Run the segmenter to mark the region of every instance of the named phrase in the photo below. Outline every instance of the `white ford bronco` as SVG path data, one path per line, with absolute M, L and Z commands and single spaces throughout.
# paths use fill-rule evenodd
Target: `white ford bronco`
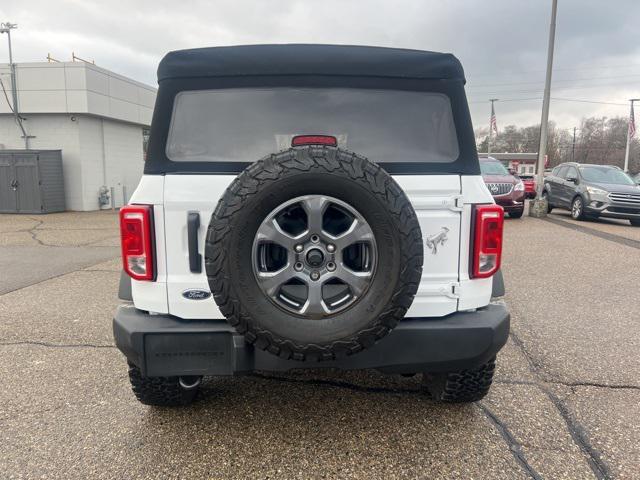
M 485 396 L 491 384 L 497 353 L 507 341 L 510 316 L 505 306 L 490 299 L 504 294 L 500 269 L 504 210 L 494 203 L 482 179 L 465 92 L 463 68 L 453 55 L 422 51 L 371 47 L 316 45 L 260 45 L 186 50 L 168 53 L 158 68 L 159 87 L 144 174 L 130 202 L 120 212 L 123 266 L 119 297 L 126 302 L 118 308 L 113 325 L 116 345 L 127 358 L 131 383 L 138 400 L 148 405 L 185 405 L 195 400 L 202 377 L 309 368 L 374 369 L 393 374 L 423 374 L 425 390 L 437 401 L 472 402 Z

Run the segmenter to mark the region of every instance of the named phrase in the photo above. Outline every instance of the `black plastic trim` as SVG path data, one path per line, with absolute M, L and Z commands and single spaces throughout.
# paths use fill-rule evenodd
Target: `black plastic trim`
M 122 269 L 119 283 L 118 296 L 119 299 L 125 301 L 133 301 L 132 290 L 131 277 L 129 277 L 123 269 Z
M 475 311 L 455 313 L 443 318 L 406 318 L 388 335 L 373 346 L 359 353 L 339 360 L 322 362 L 300 362 L 282 359 L 272 354 L 254 348 L 224 320 L 185 320 L 167 315 L 150 315 L 131 306 L 121 306 L 116 313 L 113 324 L 115 343 L 125 356 L 148 376 L 197 375 L 229 375 L 253 372 L 257 370 L 274 371 L 322 367 L 346 369 L 376 369 L 392 373 L 445 372 L 477 367 L 494 357 L 507 341 L 511 316 L 504 305 L 492 304 Z
M 198 231 L 200 227 L 200 216 L 199 212 L 191 211 L 187 213 L 187 224 L 188 246 L 188 250 L 190 271 L 193 273 L 202 273 L 202 256 L 199 252 L 198 243 Z
M 492 297 L 501 297 L 505 295 L 505 287 L 503 275 L 500 268 L 492 277 Z

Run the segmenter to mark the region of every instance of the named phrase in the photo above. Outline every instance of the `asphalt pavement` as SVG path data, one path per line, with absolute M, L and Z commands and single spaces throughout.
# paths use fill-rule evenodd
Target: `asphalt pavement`
M 640 478 L 640 329 L 637 322 L 640 275 L 640 230 L 618 221 L 574 222 L 560 210 L 545 220 L 527 218 L 506 221 L 504 271 L 507 287 L 506 301 L 512 312 L 512 336 L 498 359 L 497 379 L 487 399 L 474 405 L 437 405 L 422 392 L 419 379 L 364 372 L 316 371 L 206 379 L 201 398 L 191 407 L 180 409 L 149 408 L 138 403 L 130 391 L 124 358 L 113 345 L 111 326 L 119 275 L 117 217 L 112 212 L 70 213 L 41 216 L 0 215 L 0 478 L 506 478 Z

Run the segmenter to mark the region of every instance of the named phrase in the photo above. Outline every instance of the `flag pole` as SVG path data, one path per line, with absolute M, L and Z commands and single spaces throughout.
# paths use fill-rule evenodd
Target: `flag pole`
M 640 101 L 640 99 L 630 99 L 630 111 L 628 127 L 627 134 L 627 138 L 625 155 L 624 162 L 624 172 L 628 172 L 629 162 L 630 146 L 632 137 L 635 132 L 635 125 L 631 126 L 635 121 L 633 107 L 634 101 Z
M 492 132 L 496 124 L 495 116 L 494 103 L 494 102 L 499 100 L 496 98 L 494 98 L 489 100 L 491 103 L 490 124 L 489 125 L 489 133 L 487 145 L 487 157 L 489 157 L 491 152 L 491 144 Z

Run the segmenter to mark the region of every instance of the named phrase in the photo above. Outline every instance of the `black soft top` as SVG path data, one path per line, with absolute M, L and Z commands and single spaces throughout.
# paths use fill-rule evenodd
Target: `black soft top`
M 285 75 L 324 75 L 421 79 L 464 79 L 463 69 L 457 58 L 451 54 L 417 50 L 363 46 L 319 45 L 315 44 L 285 44 L 283 45 L 257 45 L 199 48 L 169 52 L 162 60 L 158 68 L 158 81 L 174 78 Z

